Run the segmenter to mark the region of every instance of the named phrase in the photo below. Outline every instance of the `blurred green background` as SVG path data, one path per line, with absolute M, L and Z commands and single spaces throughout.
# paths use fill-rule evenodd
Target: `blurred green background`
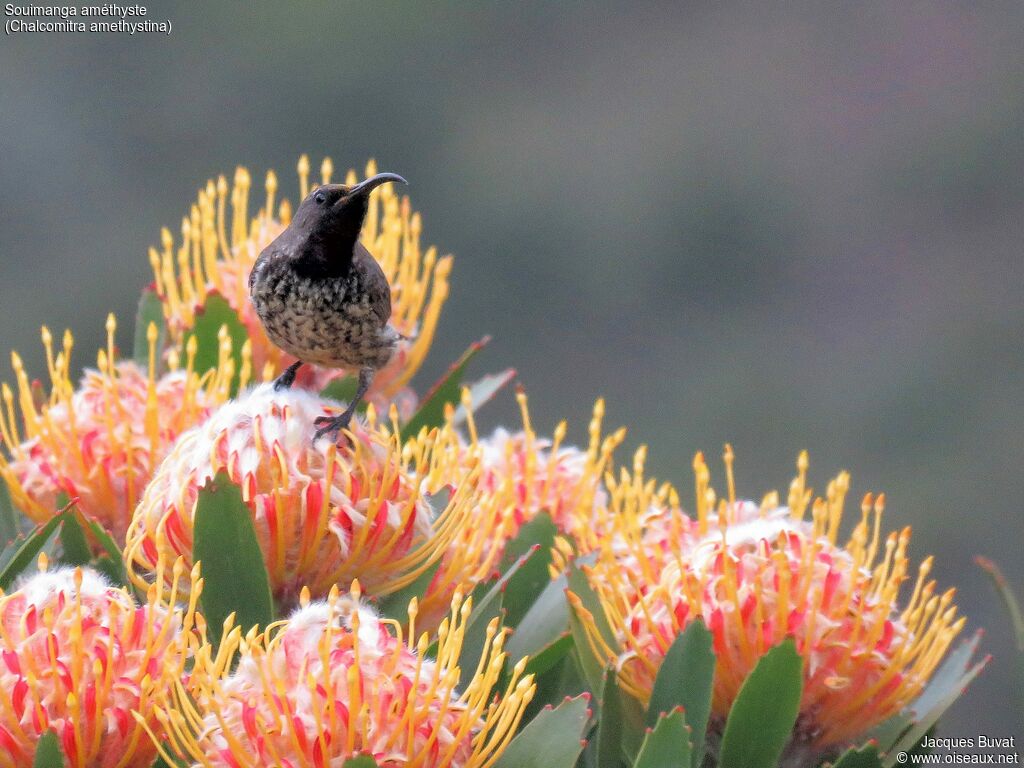
M 737 451 L 740 488 L 751 497 L 789 484 L 798 450 L 809 448 L 815 488 L 843 467 L 853 472 L 853 505 L 867 489 L 888 492 L 887 528 L 914 525 L 914 562 L 935 552 L 939 584 L 959 586 L 959 603 L 996 659 L 948 719 L 941 735 L 1019 735 L 1021 721 L 1008 621 L 973 556 L 989 554 L 1024 591 L 1021 549 L 1024 488 L 1024 175 L 1024 3 L 784 3 L 774 10 L 754 5 L 675 3 L 360 3 L 310 2 L 161 2 L 150 15 L 173 20 L 172 36 L 21 35 L 0 41 L 0 349 L 17 348 L 40 375 L 39 325 L 75 329 L 79 365 L 92 364 L 107 311 L 117 311 L 126 347 L 138 289 L 150 279 L 146 253 L 164 224 L 176 229 L 201 183 L 245 163 L 257 177 L 275 167 L 294 201 L 296 156 L 330 154 L 339 168 L 362 166 L 368 155 L 408 178 L 415 207 L 424 213 L 425 240 L 457 255 L 452 292 L 422 386 L 480 334 L 495 335 L 486 366 L 514 365 L 530 394 L 535 423 L 545 432 L 565 416 L 581 440 L 594 396 L 608 398 L 608 425 L 629 425 L 627 453 L 642 441 L 650 446 L 650 470 L 691 494 L 690 459 L 699 448 L 715 459 L 728 439 Z M 508 396 L 483 414 L 489 424 L 516 418 Z

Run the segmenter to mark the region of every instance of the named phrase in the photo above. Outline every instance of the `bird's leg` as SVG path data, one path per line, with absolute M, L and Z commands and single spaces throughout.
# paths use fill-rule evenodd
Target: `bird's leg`
M 371 368 L 362 368 L 359 373 L 357 391 L 345 411 L 334 417 L 319 417 L 313 421 L 318 428 L 313 437 L 314 443 L 324 436 L 329 434 L 335 442 L 341 430 L 348 426 L 360 402 L 371 385 L 375 371 Z
M 283 389 L 289 389 L 293 384 L 297 373 L 303 364 L 301 360 L 292 364 L 274 381 L 273 386 L 274 391 L 279 391 Z

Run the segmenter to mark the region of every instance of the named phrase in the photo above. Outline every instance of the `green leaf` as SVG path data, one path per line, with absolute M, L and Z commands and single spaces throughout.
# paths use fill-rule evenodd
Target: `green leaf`
M 16 539 L 21 533 L 20 514 L 14 508 L 6 481 L 0 478 L 0 546 Z
M 607 645 L 614 649 L 619 645 L 608 623 L 599 598 L 590 585 L 585 573 L 575 565 L 570 565 L 567 576 L 569 590 L 578 597 L 582 606 L 592 615 L 595 626 Z M 570 611 L 569 622 L 575 645 L 577 655 L 586 680 L 592 691 L 599 691 L 601 687 L 603 671 L 608 659 L 598 657 L 594 652 L 588 639 L 581 616 L 575 611 Z
M 468 385 L 470 396 L 470 411 L 474 413 L 493 398 L 496 393 L 515 379 L 517 372 L 513 369 L 509 368 L 494 374 L 488 374 L 472 384 Z M 463 423 L 467 418 L 467 413 L 460 401 L 453 416 L 453 422 L 457 425 Z
M 660 715 L 657 719 L 653 728 L 647 732 L 635 762 L 633 768 L 684 768 L 691 765 L 692 756 L 687 725 L 682 709 L 678 707 L 669 713 Z M 732 765 L 722 762 L 722 766 Z
M 59 534 L 62 547 L 61 562 L 71 566 L 81 566 L 88 565 L 92 559 L 92 554 L 84 531 L 76 515 L 70 513 L 61 525 Z
M 395 620 L 403 624 L 408 621 L 408 606 L 411 599 L 415 596 L 421 603 L 428 587 L 440 568 L 442 563 L 441 558 L 429 567 L 412 582 L 406 586 L 378 599 L 377 608 L 382 617 Z
M 38 741 L 33 763 L 33 768 L 63 768 L 64 764 L 63 755 L 57 735 L 54 731 L 48 730 Z
M 1024 616 L 1017 598 L 997 565 L 987 558 L 977 557 L 976 562 L 990 577 L 996 590 L 1003 602 L 1011 623 L 1015 639 L 1017 657 L 1016 662 L 1018 678 L 1018 698 L 1024 687 Z M 1024 704 L 1024 698 L 1020 698 L 1021 703 Z
M 686 720 L 692 731 L 693 753 L 693 768 L 699 768 L 704 756 L 705 737 L 711 708 L 713 681 L 716 661 L 713 649 L 713 636 L 700 619 L 690 623 L 682 634 L 677 637 L 667 652 L 656 677 L 647 711 L 646 724 L 651 728 L 662 713 L 669 712 L 678 705 L 684 708 Z
M 516 627 L 506 646 L 509 658 L 516 659 L 526 656 L 532 657 L 554 644 L 569 631 L 569 610 L 565 595 L 568 584 L 565 575 L 547 584 Z
M 162 756 L 158 755 L 154 761 L 150 768 L 189 768 L 189 764 L 180 758 L 174 757 L 172 754 L 173 762 L 166 761 Z M 165 741 L 163 747 L 167 752 L 171 752 Z
M 445 405 L 459 403 L 461 396 L 461 382 L 468 364 L 490 341 L 490 337 L 485 337 L 470 346 L 431 389 L 425 397 L 419 409 L 402 428 L 401 437 L 403 441 L 415 436 L 424 427 L 430 428 L 443 425 Z
M 899 752 L 911 752 L 946 711 L 987 664 L 988 657 L 972 665 L 971 660 L 982 636 L 978 632 L 972 639 L 961 644 L 940 667 L 925 690 L 912 706 L 915 716 L 913 724 L 886 753 L 882 764 L 887 768 L 896 765 Z
M 567 632 L 553 642 L 528 657 L 528 661 L 523 674 L 533 674 L 537 676 L 541 676 L 556 666 L 573 648 L 573 637 Z M 509 654 L 508 658 L 514 663 L 525 656 L 521 655 L 516 656 Z
M 502 600 L 506 613 L 507 626 L 517 626 L 546 586 L 551 582 L 549 571 L 551 560 L 551 549 L 558 530 L 547 513 L 542 512 L 521 527 L 517 535 L 506 546 L 503 563 L 503 570 L 516 559 L 535 549 L 534 554 L 519 569 L 508 582 Z
M 462 650 L 459 660 L 462 684 L 474 674 L 482 654 L 488 624 L 496 617 L 503 620 L 502 596 L 509 581 L 538 553 L 535 547 L 520 558 L 504 572 L 491 588 L 484 592 L 485 585 L 479 585 L 475 591 L 472 611 L 466 625 Z
M 218 336 L 221 328 L 225 326 L 231 340 L 235 374 L 231 390 L 233 396 L 237 391 L 241 360 L 242 348 L 248 337 L 247 331 L 235 311 L 223 297 L 215 293 L 211 293 L 197 313 L 193 327 L 186 335 L 184 341 L 186 350 L 189 338 L 195 337 L 197 344 L 194 366 L 194 371 L 200 375 L 217 367 L 219 359 L 219 343 Z
M 254 625 L 265 627 L 274 620 L 273 602 L 268 576 L 252 520 L 252 513 L 243 501 L 240 488 L 231 481 L 226 472 L 221 471 L 199 491 L 194 524 L 193 562 L 200 562 L 204 587 L 201 599 L 205 615 L 216 639 L 219 629 L 230 614 L 236 613 L 236 624 L 244 632 Z
M 108 555 L 97 560 L 97 567 L 109 576 L 113 582 L 131 588 L 131 585 L 126 573 L 122 553 L 110 533 L 94 518 L 86 516 L 85 520 L 93 536 Z
M 38 526 L 25 537 L 20 537 L 7 546 L 14 553 L 4 559 L 6 563 L 0 572 L 0 589 L 7 592 L 11 585 L 32 562 L 39 553 L 47 544 L 57 529 L 64 521 L 72 510 L 65 508 L 44 524 Z
M 149 362 L 149 351 L 148 330 L 150 325 L 155 324 L 157 331 L 155 365 L 154 375 L 160 375 L 162 359 L 161 353 L 166 343 L 166 324 L 163 311 L 163 306 L 157 293 L 151 287 L 147 287 L 141 294 L 137 311 L 134 332 L 133 355 L 135 362 L 141 367 L 148 370 Z
M 641 743 L 642 725 L 642 709 L 640 703 L 619 688 L 615 669 L 610 666 L 605 668 L 600 698 L 600 717 L 597 730 L 596 755 L 597 768 L 616 768 L 624 764 L 624 757 L 630 765 Z
M 363 755 L 347 759 L 342 765 L 342 768 L 378 768 L 378 764 L 372 756 L 368 755 Z
M 878 750 L 876 746 L 872 745 L 867 745 L 859 749 L 851 748 L 841 755 L 839 759 L 834 763 L 833 768 L 882 768 L 882 764 L 878 754 Z
M 798 714 L 802 690 L 802 659 L 796 650 L 792 638 L 766 652 L 744 682 L 728 716 L 722 739 L 719 764 L 731 768 L 774 768 L 791 735 Z
M 590 715 L 588 707 L 589 696 L 585 694 L 572 699 L 567 699 L 554 709 L 545 708 L 521 730 L 495 764 L 495 768 L 573 768 L 583 748 L 582 737 Z

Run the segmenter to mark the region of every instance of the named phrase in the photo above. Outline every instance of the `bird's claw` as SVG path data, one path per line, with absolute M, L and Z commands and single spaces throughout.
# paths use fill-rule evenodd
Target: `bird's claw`
M 323 416 L 314 419 L 314 426 L 318 427 L 313 436 L 313 443 L 315 444 L 322 438 L 329 435 L 333 443 L 338 443 L 341 431 L 347 427 L 351 420 L 351 414 L 345 413 L 335 417 Z

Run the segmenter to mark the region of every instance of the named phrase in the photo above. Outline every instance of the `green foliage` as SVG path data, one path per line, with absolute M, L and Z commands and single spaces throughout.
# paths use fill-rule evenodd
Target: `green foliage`
M 475 673 L 483 651 L 488 625 L 495 617 L 502 621 L 505 615 L 502 604 L 503 593 L 510 581 L 527 562 L 539 552 L 536 546 L 520 557 L 490 588 L 483 584 L 474 591 L 473 608 L 466 625 L 463 646 L 459 661 L 462 685 Z
M 683 706 L 687 723 L 692 729 L 692 748 L 693 767 L 698 768 L 703 760 L 705 736 L 712 700 L 712 690 L 716 659 L 713 650 L 713 636 L 700 619 L 690 623 L 682 634 L 677 637 L 667 652 L 656 677 L 648 707 L 646 722 L 649 727 L 654 725 L 660 716 L 678 706 Z
M 62 550 L 61 562 L 73 566 L 81 566 L 88 565 L 92 559 L 92 554 L 83 528 L 76 514 L 69 514 L 61 525 L 59 534 Z
M 547 708 L 543 710 L 521 730 L 495 764 L 495 768 L 573 768 L 583 748 L 582 738 L 590 715 L 588 707 L 589 696 L 584 694 L 572 699 L 567 699 L 554 709 Z
M 22 531 L 18 512 L 14 508 L 6 481 L 0 478 L 0 546 L 12 541 L 20 535 Z
M 32 562 L 48 543 L 54 535 L 59 527 L 72 512 L 71 507 L 67 507 L 44 524 L 38 526 L 26 536 L 20 536 L 8 544 L 0 558 L 4 565 L 0 571 L 0 589 L 8 591 L 11 585 Z
M 668 713 L 660 714 L 653 728 L 647 732 L 633 768 L 683 768 L 691 764 L 692 756 L 688 729 L 682 708 L 678 707 Z
M 64 764 L 64 760 L 61 747 L 56 733 L 49 729 L 39 740 L 35 753 L 33 763 L 33 768 L 63 768 Z
M 868 745 L 858 749 L 852 748 L 846 751 L 834 764 L 833 768 L 881 768 L 882 764 L 879 757 L 876 745 Z
M 568 585 L 567 578 L 563 575 L 547 584 L 539 594 L 517 625 L 514 633 L 506 646 L 510 658 L 517 659 L 527 655 L 533 657 L 543 653 L 569 634 L 569 612 L 565 594 Z
M 567 574 L 568 588 L 579 600 L 582 608 L 590 613 L 597 628 L 605 642 L 611 648 L 617 648 L 617 642 L 605 615 L 599 598 L 590 585 L 585 573 L 576 565 L 570 565 Z M 599 691 L 602 683 L 603 672 L 607 659 L 600 658 L 595 654 L 587 637 L 582 618 L 575 610 L 570 612 L 569 620 L 571 632 L 574 639 L 577 657 L 585 677 L 592 691 Z
M 1010 620 L 1015 639 L 1016 661 L 1018 680 L 1017 696 L 1019 705 L 1024 706 L 1024 615 L 1016 596 L 1001 571 L 996 564 L 987 558 L 977 557 L 976 562 L 989 576 L 1004 605 L 1006 611 Z
M 600 696 L 600 716 L 597 729 L 596 764 L 598 768 L 616 768 L 626 763 L 631 763 L 640 746 L 642 735 L 642 707 L 635 699 L 619 687 L 615 668 L 608 666 L 605 670 Z
M 523 525 L 517 535 L 506 546 L 503 560 L 502 571 L 506 571 L 515 560 L 529 554 L 529 558 L 522 564 L 508 581 L 501 600 L 506 613 L 506 625 L 517 626 L 529 610 L 539 594 L 550 582 L 549 568 L 551 563 L 551 548 L 558 530 L 547 513 L 541 512 L 533 519 Z
M 417 411 L 402 428 L 401 435 L 403 441 L 415 436 L 421 429 L 439 426 L 444 423 L 445 406 L 457 404 L 461 397 L 461 383 L 469 362 L 489 343 L 491 337 L 485 337 L 470 346 L 431 389 L 426 395 Z
M 86 517 L 86 523 L 93 537 L 107 554 L 98 558 L 94 562 L 94 566 L 106 575 L 115 584 L 119 584 L 131 589 L 131 585 L 126 572 L 122 554 L 112 536 L 99 522 L 92 518 Z
M 493 374 L 486 375 L 468 386 L 470 403 L 470 411 L 474 413 L 493 398 L 495 394 L 516 378 L 516 371 L 510 368 Z M 464 422 L 468 415 L 461 402 L 456 408 L 453 418 L 454 424 L 460 424 Z
M 219 628 L 233 612 L 243 632 L 256 624 L 264 628 L 274 620 L 274 609 L 268 576 L 249 509 L 242 500 L 241 489 L 233 483 L 225 472 L 221 471 L 199 491 L 194 524 L 193 561 L 200 563 L 204 587 L 201 598 L 203 611 L 216 642 Z
M 193 328 L 186 334 L 184 348 L 187 349 L 188 340 L 194 336 L 197 344 L 194 365 L 195 372 L 202 376 L 206 371 L 216 368 L 218 364 L 220 343 L 218 338 L 221 328 L 225 327 L 232 344 L 231 354 L 234 361 L 235 374 L 231 388 L 232 396 L 237 392 L 242 355 L 242 348 L 248 337 L 247 331 L 235 311 L 223 297 L 213 292 L 207 298 L 204 304 L 197 312 Z
M 136 363 L 144 369 L 148 369 L 149 363 L 149 352 L 148 329 L 151 324 L 157 328 L 155 369 L 154 374 L 159 375 L 162 363 L 161 352 L 164 348 L 166 343 L 166 324 L 163 312 L 163 304 L 153 288 L 146 288 L 141 292 L 136 318 L 134 331 L 133 356 Z
M 372 756 L 368 755 L 361 755 L 356 757 L 350 758 L 343 763 L 342 768 L 377 768 L 378 764 Z
M 774 768 L 791 735 L 798 714 L 802 688 L 802 659 L 796 651 L 794 641 L 788 639 L 763 655 L 743 684 L 728 716 L 722 740 L 719 764 L 731 768 Z

